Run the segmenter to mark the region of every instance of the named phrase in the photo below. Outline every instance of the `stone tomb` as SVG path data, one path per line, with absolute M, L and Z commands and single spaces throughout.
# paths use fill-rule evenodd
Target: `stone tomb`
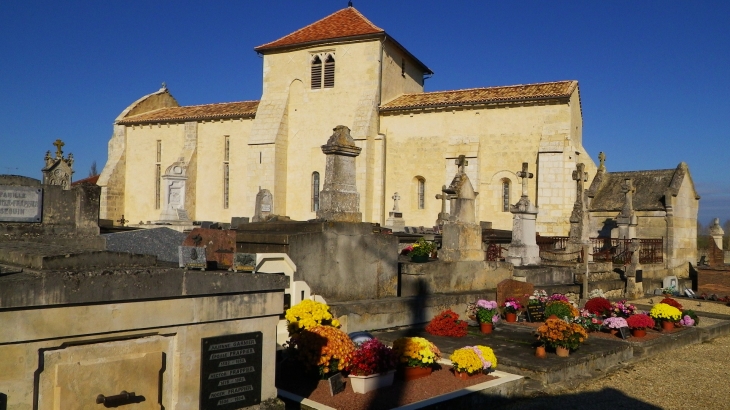
M 158 261 L 169 262 L 178 264 L 179 258 L 178 248 L 186 236 L 184 233 L 165 227 L 157 227 L 150 229 L 145 229 L 123 232 L 119 232 L 101 235 L 105 240 L 107 251 L 126 252 L 137 254 L 154 255 Z
M 179 267 L 186 269 L 199 269 L 203 271 L 207 270 L 206 247 L 184 246 L 179 246 Z
M 216 264 L 211 268 L 224 269 L 229 269 L 233 264 L 236 239 L 236 231 L 230 230 L 211 229 L 203 228 L 194 228 L 186 237 L 182 244 L 184 246 L 200 247 L 205 248 L 205 255 L 208 262 Z
M 506 299 L 510 297 L 517 299 L 523 306 L 527 306 L 530 297 L 534 291 L 534 285 L 530 283 L 509 279 L 505 279 L 497 285 L 497 303 L 501 306 Z

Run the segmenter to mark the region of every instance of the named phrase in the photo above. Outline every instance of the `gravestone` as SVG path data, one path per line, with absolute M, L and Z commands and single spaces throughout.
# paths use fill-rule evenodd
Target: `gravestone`
M 29 186 L 20 186 L 0 185 L 0 222 L 26 222 L 39 223 L 42 221 L 43 199 L 43 189 Z
M 179 262 L 178 248 L 186 237 L 186 234 L 166 227 L 157 227 L 155 228 L 113 233 L 102 235 L 106 242 L 106 250 L 117 252 L 127 252 L 136 254 L 155 255 L 158 261 L 173 262 Z
M 175 221 L 179 220 L 186 221 L 190 219 L 185 209 L 186 181 L 188 179 L 186 175 L 187 166 L 181 157 L 178 161 L 169 166 L 161 177 L 162 212 L 161 210 L 160 220 L 165 221 Z
M 396 191 L 392 197 L 394 203 L 393 210 L 389 212 L 389 216 L 386 221 L 385 226 L 389 228 L 395 232 L 401 232 L 405 231 L 405 223 L 402 212 L 401 213 L 399 209 L 399 205 L 400 195 Z
M 522 172 L 517 172 L 517 176 L 522 178 L 522 195 L 519 201 L 514 205 L 510 205 L 510 211 L 513 215 L 513 219 L 512 240 L 510 244 L 506 261 L 511 263 L 515 266 L 538 265 L 542 262 L 539 255 L 539 248 L 536 242 L 536 217 L 538 213 L 538 208 L 532 204 L 528 197 L 528 180 L 534 176 L 533 174 L 528 172 L 528 163 L 522 163 Z
M 356 185 L 356 158 L 363 148 L 357 147 L 350 134 L 350 128 L 340 125 L 333 129 L 333 134 L 321 148 L 326 157 L 325 180 L 320 196 L 320 208 L 316 211 L 317 219 L 332 222 L 362 222 L 362 215 L 359 209 L 360 198 Z
M 464 169 L 468 164 L 464 155 L 460 155 L 456 162 L 458 166 L 458 171 L 451 183 L 443 192 L 455 197 L 455 207 L 452 211 L 448 222 L 443 225 L 442 234 L 442 246 L 438 253 L 439 259 L 446 262 L 467 261 L 485 261 L 485 254 L 482 248 L 482 229 L 476 221 L 475 202 L 478 193 L 474 191 L 472 184 Z
M 441 208 L 440 212 L 436 221 L 436 225 L 440 227 L 444 225 L 448 221 L 450 216 L 448 212 L 446 212 L 446 203 L 455 197 L 445 192 L 449 188 L 445 185 L 443 185 L 441 190 L 443 193 L 435 195 L 435 198 L 441 200 Z
M 680 292 L 679 283 L 677 276 L 667 276 L 663 278 L 663 288 L 665 289 L 669 288 L 673 288 L 674 290 Z
M 253 272 L 256 267 L 256 253 L 234 253 L 232 266 L 229 270 L 236 272 Z
M 638 224 L 638 217 L 635 215 L 633 205 L 633 196 L 636 190 L 631 179 L 626 178 L 621 186 L 621 190 L 624 195 L 624 202 L 621 213 L 617 216 L 616 221 L 618 228 L 618 239 L 632 239 L 636 237 L 636 228 Z
M 589 233 L 590 229 L 589 214 L 586 197 L 585 188 L 585 184 L 588 180 L 588 174 L 585 170 L 585 165 L 582 163 L 578 163 L 575 170 L 572 174 L 572 179 L 576 181 L 576 198 L 570 218 L 570 225 L 569 236 L 566 247 L 566 252 L 571 253 L 580 251 L 583 244 L 589 243 Z
M 255 213 L 252 219 L 252 222 L 260 222 L 264 221 L 273 214 L 273 196 L 268 189 L 260 189 L 256 196 Z
M 523 306 L 527 306 L 529 300 L 529 296 L 533 294 L 534 290 L 534 285 L 528 282 L 523 282 L 510 279 L 506 279 L 497 284 L 497 303 L 501 306 L 502 304 L 507 298 L 512 297 L 520 301 Z
M 723 248 L 723 237 L 725 233 L 721 226 L 720 227 L 720 222 L 719 218 L 714 218 L 713 222 L 709 229 L 709 233 L 712 238 L 719 249 L 722 250 Z
M 233 259 L 236 247 L 236 231 L 215 229 L 196 228 L 189 232 L 182 243 L 183 246 L 201 247 L 205 249 L 205 253 L 207 261 L 215 264 L 216 268 L 221 269 L 229 269 L 233 264 Z
M 261 400 L 262 364 L 263 337 L 262 332 L 247 333 L 206 338 L 202 339 L 200 386 L 200 409 L 234 410 L 258 404 Z
M 237 229 L 240 225 L 249 223 L 249 217 L 231 217 L 230 229 Z
M 207 268 L 206 251 L 205 247 L 185 246 L 178 246 L 179 254 L 179 267 L 186 269 L 199 269 L 204 271 Z

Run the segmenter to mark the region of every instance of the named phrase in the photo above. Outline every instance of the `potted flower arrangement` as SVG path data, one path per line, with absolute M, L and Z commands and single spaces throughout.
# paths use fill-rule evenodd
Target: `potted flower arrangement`
M 545 323 L 538 328 L 537 332 L 538 340 L 555 349 L 558 356 L 563 357 L 567 357 L 570 350 L 576 350 L 587 338 L 587 333 L 583 327 L 576 323 L 569 323 L 560 319 L 547 319 Z
M 411 380 L 430 375 L 434 364 L 442 356 L 439 350 L 434 344 L 423 338 L 419 337 L 405 337 L 394 340 L 393 349 L 398 355 L 400 363 L 403 367 L 403 375 L 406 381 Z
M 314 326 L 292 335 L 288 346 L 294 357 L 298 359 L 307 369 L 317 368 L 320 378 L 326 378 L 340 371 L 349 367 L 351 356 L 355 348 L 354 344 L 348 336 L 339 329 L 331 326 Z
M 486 346 L 479 345 L 475 346 L 467 346 L 463 348 L 456 349 L 450 358 L 453 368 L 455 376 L 461 379 L 466 379 L 475 375 L 488 373 L 494 370 L 497 366 L 497 359 L 492 349 Z
M 683 308 L 681 304 L 673 298 L 667 297 L 663 299 L 658 303 L 663 303 L 674 307 L 680 310 L 684 309 Z
M 416 243 L 412 246 L 412 250 L 408 254 L 412 262 L 422 263 L 427 262 L 430 255 L 436 248 L 435 244 L 431 241 L 427 241 L 423 238 L 419 238 Z
M 649 314 L 655 321 L 661 323 L 662 330 L 668 331 L 674 329 L 674 323 L 679 321 L 681 318 L 681 311 L 677 308 L 664 303 L 658 303 L 652 307 Z
M 588 332 L 593 332 L 597 331 L 601 329 L 603 320 L 602 317 L 589 311 L 585 309 L 581 309 L 579 316 L 572 321 L 582 326 Z
M 325 326 L 340 327 L 339 321 L 333 318 L 329 310 L 329 306 L 325 304 L 311 300 L 305 299 L 298 304 L 286 310 L 285 317 L 288 323 L 288 329 L 290 336 L 307 329 L 310 329 L 316 326 Z
M 516 299 L 512 297 L 508 297 L 502 304 L 503 311 L 507 322 L 516 322 L 517 313 L 522 307 L 521 303 Z
M 611 310 L 610 312 L 611 316 L 627 318 L 632 315 L 636 313 L 637 311 L 636 307 L 632 304 L 629 303 L 625 300 L 621 300 L 611 304 Z
M 549 318 L 552 316 L 557 318 L 564 319 L 572 320 L 572 318 L 578 317 L 580 314 L 577 308 L 576 308 L 569 302 L 561 300 L 553 300 L 547 302 L 547 305 L 545 309 L 545 316 Z
M 528 303 L 530 305 L 538 305 L 540 304 L 544 305 L 548 300 L 547 292 L 544 290 L 536 290 L 538 289 L 534 290 L 532 295 L 529 296 Z
M 655 324 L 654 320 L 650 316 L 643 313 L 640 313 L 629 316 L 626 320 L 628 326 L 631 330 L 633 336 L 638 338 L 646 336 L 646 328 L 653 328 Z
M 398 353 L 378 340 L 376 339 L 371 339 L 357 346 L 351 357 L 350 364 L 348 368 L 350 381 L 354 392 L 363 394 L 376 389 L 392 385 L 395 371 L 399 361 Z
M 618 330 L 624 327 L 628 327 L 627 320 L 622 317 L 609 317 L 603 321 L 604 327 L 608 329 L 612 335 L 618 334 Z
M 467 333 L 467 322 L 465 321 L 459 320 L 459 315 L 451 310 L 449 309 L 442 312 L 431 320 L 425 329 L 431 334 L 439 336 L 456 337 L 464 337 Z
M 602 297 L 596 297 L 588 300 L 585 304 L 584 308 L 591 313 L 604 317 L 609 316 L 612 308 L 611 302 L 607 299 Z
M 689 309 L 684 309 L 686 310 L 682 310 L 682 318 L 685 319 L 688 315 L 692 320 L 692 324 L 690 325 L 684 325 L 687 326 L 694 326 L 698 325 L 699 321 L 699 317 L 693 310 Z M 686 322 L 690 322 L 686 320 L 684 321 Z
M 481 299 L 476 302 L 477 309 L 476 314 L 477 320 L 480 324 L 480 329 L 482 333 L 487 334 L 491 333 L 493 329 L 493 325 L 499 321 L 498 305 L 496 301 L 489 301 Z

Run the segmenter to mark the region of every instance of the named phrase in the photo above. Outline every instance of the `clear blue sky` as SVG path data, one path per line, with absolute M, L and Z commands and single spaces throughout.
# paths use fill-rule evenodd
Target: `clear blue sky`
M 701 197 L 700 220 L 706 224 L 713 218 L 730 219 L 730 25 L 730 2 L 588 1 L 507 1 L 355 0 L 353 5 L 412 52 L 436 73 L 426 84 L 427 91 L 529 83 L 572 79 L 579 80 L 584 122 L 584 145 L 596 163 L 599 151 L 605 151 L 609 171 L 675 168 L 680 161 L 687 162 Z M 40 178 L 45 150 L 53 150 L 52 142 L 60 137 L 75 157 L 76 180 L 86 177 L 93 160 L 103 167 L 114 118 L 134 100 L 158 89 L 163 80 L 181 105 L 260 99 L 263 60 L 252 50 L 347 6 L 347 0 L 288 1 L 5 1 L 0 4 L 0 172 Z

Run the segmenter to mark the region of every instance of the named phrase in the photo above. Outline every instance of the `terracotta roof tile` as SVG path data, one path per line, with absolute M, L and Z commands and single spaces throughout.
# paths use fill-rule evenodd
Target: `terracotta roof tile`
M 136 124 L 167 122 L 217 119 L 232 118 L 249 118 L 255 116 L 259 101 L 243 101 L 241 102 L 236 102 L 176 107 L 164 108 L 141 114 L 124 118 L 116 123 L 125 125 Z
M 309 43 L 325 40 L 384 33 L 384 30 L 376 26 L 353 7 L 347 7 L 305 27 L 274 41 L 254 48 L 254 50 L 259 52 L 272 49 L 300 44 Z
M 561 81 L 555 82 L 520 85 L 479 88 L 410 94 L 400 96 L 381 106 L 381 111 L 398 110 L 412 108 L 421 108 L 460 105 L 496 102 L 526 101 L 549 98 L 562 98 L 569 97 L 578 85 L 577 81 Z
M 82 184 L 87 184 L 96 185 L 100 175 L 94 175 L 71 183 L 71 186 L 74 186 Z

